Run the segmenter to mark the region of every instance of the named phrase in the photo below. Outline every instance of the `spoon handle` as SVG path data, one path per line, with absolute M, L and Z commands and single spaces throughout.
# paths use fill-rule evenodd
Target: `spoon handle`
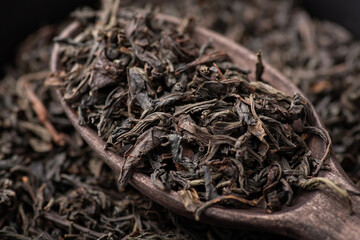
M 273 227 L 278 228 L 280 234 L 288 235 L 297 239 L 326 239 L 337 240 L 360 239 L 360 201 L 359 197 L 353 197 L 352 201 L 354 208 L 354 213 L 350 214 L 343 199 L 328 192 L 324 192 L 314 197 L 313 201 L 303 206 L 297 210 L 291 211 L 282 215 L 280 221 L 274 221 L 275 225 Z

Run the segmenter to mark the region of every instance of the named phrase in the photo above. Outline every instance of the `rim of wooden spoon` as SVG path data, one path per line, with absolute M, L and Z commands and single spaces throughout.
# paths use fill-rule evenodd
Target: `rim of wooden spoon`
M 287 235 L 291 235 L 292 229 L 285 226 L 278 226 L 286 224 L 285 219 L 296 217 L 306 205 L 317 204 L 326 198 L 335 196 L 324 195 L 319 191 L 315 191 L 309 192 L 303 191 L 295 196 L 291 206 L 284 205 L 281 210 L 270 214 L 259 208 L 238 209 L 226 208 L 219 206 L 210 207 L 203 212 L 200 218 L 201 222 L 227 227 L 259 229 L 271 232 L 275 232 L 282 228 L 281 233 Z M 142 173 L 134 172 L 130 178 L 129 183 L 150 199 L 176 213 L 190 218 L 194 218 L 194 213 L 187 211 L 180 199 L 178 193 L 174 191 L 164 191 L 159 189 L 153 185 L 149 177 Z M 256 59 L 256 55 L 238 44 L 210 30 L 200 27 L 195 27 L 193 38 L 199 43 L 203 43 L 211 38 L 214 48 L 224 50 L 228 53 L 229 57 L 238 65 L 250 69 L 254 74 Z M 89 145 L 94 149 L 113 170 L 118 176 L 123 162 L 122 157 L 111 151 L 104 150 L 105 142 L 98 136 L 96 132 L 88 127 L 79 126 L 77 116 L 73 110 L 65 103 L 59 89 L 57 89 L 56 94 L 72 124 Z M 306 99 L 301 91 L 289 80 L 265 61 L 263 61 L 265 68 L 263 79 L 271 85 L 291 96 L 295 93 L 299 93 Z M 326 163 L 330 165 L 331 171 L 321 171 L 319 175 L 332 179 L 335 179 L 347 188 L 356 190 L 355 186 L 347 176 L 336 160 L 332 152 Z M 318 137 L 313 137 L 310 141 L 309 146 L 315 156 L 321 157 L 325 151 L 326 143 Z M 52 72 L 58 72 L 60 67 L 59 58 L 60 46 L 57 42 L 54 46 L 51 58 L 50 67 Z M 77 22 L 72 22 L 60 35 L 60 37 L 65 37 L 77 34 L 81 27 L 81 23 Z M 174 17 L 162 14 L 158 14 L 156 18 L 170 23 L 179 24 L 180 20 Z M 315 115 L 315 120 L 313 126 L 323 127 L 313 106 L 311 105 Z M 343 210 L 346 211 L 346 205 Z

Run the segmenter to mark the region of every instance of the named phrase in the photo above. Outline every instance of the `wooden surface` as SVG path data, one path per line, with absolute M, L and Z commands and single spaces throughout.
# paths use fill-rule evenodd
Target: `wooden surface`
M 353 197 L 354 214 L 350 215 L 347 210 L 347 205 L 343 200 L 329 191 L 314 191 L 298 194 L 294 199 L 293 205 L 289 207 L 284 206 L 282 210 L 271 214 L 267 214 L 264 210 L 256 208 L 246 209 L 227 209 L 219 207 L 209 207 L 201 216 L 200 221 L 203 222 L 226 227 L 248 229 L 271 232 L 300 239 L 360 239 L 360 204 L 359 197 Z M 134 173 L 130 180 L 130 184 L 151 199 L 176 213 L 193 219 L 194 215 L 186 210 L 176 192 L 172 191 L 166 192 L 155 187 L 148 176 L 140 173 Z M 193 37 L 200 43 L 212 38 L 214 47 L 226 51 L 237 65 L 251 69 L 254 74 L 255 70 L 256 55 L 241 46 L 209 30 L 197 27 Z M 87 142 L 114 171 L 118 175 L 124 160 L 113 152 L 103 150 L 104 142 L 89 128 L 78 125 L 77 116 L 64 102 L 58 89 L 57 95 L 74 127 Z M 265 68 L 263 79 L 275 87 L 290 95 L 296 92 L 301 93 L 292 83 L 276 70 L 264 62 Z M 356 188 L 341 168 L 332 154 L 330 159 L 328 160 L 332 170 L 328 172 L 320 172 L 321 175 L 340 182 L 348 189 L 356 190 Z M 315 156 L 321 156 L 325 149 L 325 143 L 318 138 L 314 138 L 309 146 Z M 59 45 L 55 45 L 51 61 L 51 71 L 57 72 L 59 65 Z M 62 36 L 69 36 L 79 29 L 79 24 L 75 22 L 63 31 Z M 160 14 L 157 18 L 171 22 L 178 23 L 178 19 Z M 318 115 L 313 125 L 321 126 Z

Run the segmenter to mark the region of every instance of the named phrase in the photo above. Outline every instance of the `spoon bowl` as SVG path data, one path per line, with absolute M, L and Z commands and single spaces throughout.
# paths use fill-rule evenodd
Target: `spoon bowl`
M 207 208 L 200 217 L 201 222 L 227 227 L 249 229 L 271 232 L 300 239 L 358 239 L 360 235 L 360 202 L 358 198 L 352 198 L 354 214 L 350 215 L 347 210 L 346 202 L 331 191 L 300 192 L 296 195 L 291 206 L 283 206 L 281 210 L 270 214 L 259 208 L 239 209 L 231 209 L 217 206 Z M 143 194 L 171 211 L 189 218 L 194 218 L 194 214 L 185 208 L 177 192 L 173 191 L 163 191 L 154 186 L 148 176 L 142 173 L 134 172 L 128 182 Z M 78 116 L 63 100 L 61 92 L 57 89 L 56 94 L 72 124 L 83 138 L 118 176 L 125 160 L 120 155 L 108 150 L 104 150 L 105 143 L 92 128 L 78 125 Z M 226 51 L 235 64 L 248 68 L 255 73 L 256 55 L 238 44 L 212 31 L 196 26 L 192 37 L 200 44 L 211 38 L 214 48 Z M 264 61 L 265 71 L 262 78 L 269 84 L 291 96 L 295 93 L 303 95 L 299 89 L 283 75 Z M 347 176 L 335 158 L 332 152 L 327 162 L 330 167 L 330 171 L 321 171 L 320 176 L 326 177 L 339 183 L 347 189 L 358 191 L 356 187 Z M 326 142 L 317 137 L 312 137 L 309 142 L 309 147 L 314 155 L 319 158 L 324 154 L 326 147 Z M 52 72 L 60 72 L 60 45 L 56 43 L 53 49 L 50 66 Z M 80 22 L 73 22 L 61 33 L 60 37 L 69 37 L 75 35 L 81 28 Z M 168 22 L 178 24 L 179 20 L 170 16 L 158 14 L 157 19 Z M 312 126 L 323 127 L 316 112 Z

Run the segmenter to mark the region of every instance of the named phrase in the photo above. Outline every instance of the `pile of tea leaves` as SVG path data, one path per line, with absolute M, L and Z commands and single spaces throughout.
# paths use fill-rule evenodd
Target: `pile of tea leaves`
M 250 80 L 249 72 L 231 62 L 225 52 L 214 50 L 208 42 L 199 47 L 190 37 L 194 28 L 192 19 L 186 19 L 178 26 L 156 20 L 153 10 L 133 10 L 113 11 L 99 21 L 92 22 L 88 19 L 83 19 L 86 23 L 78 36 L 56 39 L 62 45 L 61 58 L 62 72 L 57 75 L 61 78 L 64 100 L 78 113 L 80 125 L 91 125 L 106 142 L 106 148 L 117 152 L 125 161 L 119 177 L 121 187 L 125 186 L 134 169 L 150 175 L 153 184 L 164 190 L 174 190 L 179 192 L 186 207 L 196 213 L 197 218 L 205 207 L 222 202 L 233 207 L 255 206 L 261 203 L 269 212 L 280 209 L 284 203 L 291 204 L 293 193 L 297 188 L 312 188 L 314 184 L 308 184 L 308 178 L 318 173 L 328 155 L 330 140 L 326 132 L 312 125 L 314 121 L 312 109 L 305 99 L 299 94 L 290 97 L 268 85 L 262 81 L 263 66 L 259 52 L 255 80 Z M 306 143 L 311 136 L 321 137 L 327 147 L 324 155 L 319 158 L 313 156 Z M 208 201 L 204 205 L 199 201 Z
M 111 170 L 79 136 L 67 118 L 61 106 L 45 81 L 50 72 L 48 68 L 53 39 L 58 33 L 60 26 L 47 26 L 42 28 L 27 38 L 19 48 L 16 61 L 16 68 L 8 68 L 6 76 L 0 80 L 0 213 L 0 239 L 110 239 L 175 239 L 180 240 L 197 239 L 255 239 L 279 239 L 279 236 L 261 232 L 253 233 L 242 230 L 233 230 L 200 223 L 174 214 L 153 202 L 128 185 L 125 192 L 119 193 L 116 179 Z
M 147 199 L 127 185 L 126 194 L 118 194 L 114 178 L 110 171 L 79 137 L 64 114 L 60 106 L 43 82 L 48 72 L 48 65 L 52 39 L 55 33 L 52 26 L 47 26 L 29 38 L 17 52 L 16 68 L 8 69 L 7 74 L 0 82 L 0 216 L 0 238 L 9 239 L 74 239 L 97 239 L 100 234 L 103 239 L 266 239 L 286 239 L 263 232 L 249 233 L 243 230 L 231 230 L 194 222 L 171 213 Z M 342 27 L 330 22 L 313 19 L 301 7 L 296 0 L 250 0 L 233 1 L 223 0 L 201 1 L 194 0 L 168 1 L 157 0 L 155 5 L 168 14 L 181 17 L 191 14 L 196 17 L 198 25 L 207 27 L 221 33 L 254 51 L 263 48 L 263 57 L 280 70 L 302 90 L 314 105 L 332 137 L 334 150 L 343 167 L 355 183 L 360 184 L 359 112 L 355 107 L 359 102 L 359 43 Z M 32 92 L 47 109 L 47 119 L 58 132 L 67 135 L 64 146 L 56 144 L 49 131 L 37 115 L 28 97 Z M 83 9 L 73 14 L 77 16 L 96 16 L 90 11 Z M 18 91 L 18 86 L 25 80 L 30 84 L 26 88 L 32 91 Z M 144 1 L 136 1 L 131 4 L 142 6 Z M 105 196 L 102 201 L 98 200 L 100 196 Z
M 354 38 L 350 32 L 336 23 L 311 17 L 307 11 L 301 6 L 302 1 L 292 0 L 246 0 L 236 1 L 222 0 L 204 1 L 184 0 L 177 2 L 160 1 L 156 6 L 160 8 L 160 11 L 173 16 L 182 17 L 187 15 L 196 16 L 198 24 L 218 32 L 235 41 L 253 51 L 263 50 L 263 58 L 269 62 L 274 67 L 279 70 L 300 89 L 314 106 L 331 137 L 333 149 L 337 159 L 345 171 L 358 187 L 360 187 L 360 112 L 356 107 L 360 102 L 360 48 L 359 39 Z
M 111 171 L 81 138 L 68 120 L 61 106 L 44 82 L 50 72 L 48 68 L 52 47 L 52 38 L 58 34 L 59 27 L 45 26 L 25 40 L 19 49 L 16 69 L 9 69 L 6 75 L 0 82 L 0 213 L 0 239 L 133 239 L 182 239 L 204 239 L 188 230 L 189 234 L 178 230 L 183 221 L 176 216 L 171 216 L 167 210 L 151 201 L 130 187 L 123 193 L 119 193 L 114 176 Z

